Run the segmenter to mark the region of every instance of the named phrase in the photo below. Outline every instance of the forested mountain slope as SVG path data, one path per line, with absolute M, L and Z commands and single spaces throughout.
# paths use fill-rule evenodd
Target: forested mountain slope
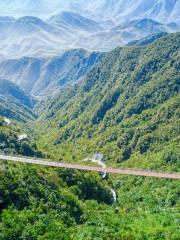
M 143 38 L 139 40 L 132 41 L 127 44 L 127 46 L 145 46 L 154 42 L 162 37 L 164 37 L 168 35 L 168 33 L 164 32 L 160 32 L 162 33 L 158 33 L 156 34 L 150 35 L 147 37 Z
M 107 165 L 119 165 L 127 167 L 151 169 L 165 171 L 179 171 L 179 154 L 178 150 L 179 140 L 179 123 L 180 115 L 179 111 L 180 61 L 180 33 L 166 36 L 146 46 L 139 46 L 119 48 L 105 55 L 103 59 L 87 74 L 86 78 L 79 82 L 74 86 L 66 86 L 62 91 L 59 96 L 46 102 L 45 100 L 36 106 L 36 110 L 39 115 L 39 119 L 31 125 L 32 129 L 31 133 L 36 135 L 22 141 L 18 141 L 18 135 L 24 131 L 13 122 L 9 125 L 0 118 L 0 151 L 10 154 L 20 154 L 32 156 L 46 156 L 64 161 L 81 161 L 95 153 L 103 153 Z M 179 221 L 179 181 L 164 179 L 110 175 L 103 180 L 98 174 L 56 169 L 45 167 L 11 163 L 0 161 L 0 240 L 15 240 L 19 239 L 30 240 L 82 240 L 86 239 L 141 240 L 157 239 L 164 240 L 179 240 Z M 4 102 L 5 96 L 16 104 L 10 103 L 11 111 L 10 117 L 15 117 L 16 121 L 23 119 L 21 115 L 16 116 L 19 99 L 25 100 L 14 93 L 21 93 L 20 96 L 24 96 L 22 91 L 14 85 L 13 95 L 10 90 L 4 91 L 2 99 L 2 106 L 7 112 L 7 108 Z M 116 191 L 116 201 L 113 201 L 112 188 Z M 12 112 L 12 105 L 17 108 Z M 26 105 L 24 101 L 19 107 Z M 33 143 L 36 139 L 37 146 Z
M 38 151 L 35 143 L 33 140 L 32 130 L 30 135 L 29 131 L 30 132 L 27 128 L 24 130 L 21 125 L 19 125 L 13 120 L 12 120 L 5 118 L 0 117 L 0 154 L 5 154 L 18 155 L 42 157 L 44 155 Z
M 72 49 L 74 50 L 65 51 L 64 53 L 52 58 L 37 58 L 25 57 L 18 59 L 0 59 L 0 78 L 5 79 L 11 81 L 22 88 L 26 93 L 30 93 L 36 96 L 42 97 L 47 95 L 51 95 L 57 92 L 68 85 L 72 85 L 77 82 L 81 79 L 84 78 L 88 71 L 104 57 L 105 53 L 93 52 L 89 52 L 85 50 L 81 49 Z M 148 36 L 147 38 L 136 41 L 130 42 L 129 45 L 146 45 L 162 37 L 168 33 L 159 33 L 157 34 Z
M 19 121 L 25 121 L 34 120 L 35 118 L 35 114 L 31 111 L 34 106 L 36 102 L 32 97 L 28 95 L 21 89 L 16 85 L 9 81 L 8 80 L 0 79 L 0 116 L 3 116 L 15 119 Z
M 86 221 L 88 213 L 88 209 L 98 208 L 100 204 L 106 208 L 111 208 L 109 206 L 112 202 L 112 196 L 109 186 L 96 174 L 82 173 L 78 172 L 54 170 L 49 168 L 38 167 L 15 164 L 9 164 L 0 162 L 0 183 L 1 181 L 0 190 L 0 239 L 6 240 L 27 239 L 49 239 L 47 240 L 79 239 L 77 232 L 77 226 L 81 226 Z
M 95 64 L 99 62 L 103 56 L 103 53 L 93 52 L 89 52 L 82 49 L 73 49 L 75 50 L 70 50 L 51 58 L 29 58 L 31 57 L 16 59 L 0 60 L 0 78 L 5 78 L 13 82 L 21 87 L 26 92 L 33 94 L 37 96 L 51 95 L 55 92 L 67 85 L 70 84 L 72 85 L 85 75 L 93 66 Z
M 179 53 L 180 45 L 180 33 L 169 35 L 151 44 L 144 47 L 130 47 L 118 48 L 107 54 L 104 60 L 103 60 L 91 70 L 84 81 L 72 88 L 65 88 L 59 97 L 48 103 L 37 125 L 37 129 L 43 122 L 44 126 L 43 133 L 40 138 L 40 144 L 43 150 L 52 152 L 55 156 L 60 156 L 64 159 L 75 160 L 79 160 L 96 151 L 104 153 L 106 160 L 114 164 L 118 164 L 137 167 L 162 168 L 178 170 L 178 166 L 179 152 L 178 154 L 179 130 L 178 126 L 179 118 L 179 102 L 180 70 L 179 66 L 180 57 Z
M 0 239 L 4 240 L 29 239 L 37 240 L 41 239 L 56 240 L 77 240 L 90 239 L 88 240 L 100 239 L 105 240 L 110 239 L 117 240 L 121 239 L 128 240 L 156 239 L 167 240 L 171 239 L 174 240 L 179 240 L 178 221 L 179 217 L 178 208 L 178 193 L 179 185 L 178 181 L 173 181 L 162 179 L 155 179 L 139 177 L 118 177 L 104 182 L 97 174 L 47 168 L 43 167 L 18 164 L 11 164 L 0 162 L 0 188 L 1 192 L 0 199 Z M 112 185 L 112 180 L 118 197 L 117 203 L 112 204 L 112 194 L 108 185 Z

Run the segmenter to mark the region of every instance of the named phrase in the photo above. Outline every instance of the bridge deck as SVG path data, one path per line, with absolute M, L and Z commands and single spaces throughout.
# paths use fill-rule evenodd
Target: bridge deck
M 117 174 L 130 175 L 138 176 L 153 177 L 159 178 L 176 179 L 180 179 L 180 174 L 178 173 L 168 173 L 158 172 L 143 170 L 130 169 L 118 168 L 112 168 L 108 167 L 104 168 L 100 167 L 85 165 L 75 164 L 65 163 L 50 161 L 43 160 L 37 159 L 33 159 L 22 157 L 17 157 L 0 155 L 0 159 L 6 161 L 20 162 L 23 163 L 34 164 L 47 166 L 63 168 L 88 171 L 104 172 Z

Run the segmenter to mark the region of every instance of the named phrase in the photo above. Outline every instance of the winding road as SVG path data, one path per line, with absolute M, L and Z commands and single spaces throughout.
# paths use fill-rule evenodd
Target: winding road
M 34 164 L 47 166 L 63 168 L 79 170 L 88 171 L 103 172 L 116 174 L 131 175 L 137 176 L 154 177 L 159 178 L 176 179 L 180 179 L 180 173 L 168 173 L 149 171 L 145 170 L 129 169 L 119 168 L 115 168 L 105 167 L 107 168 L 92 166 L 76 164 L 64 163 L 51 161 L 36 159 L 27 158 L 23 157 L 16 157 L 10 156 L 0 155 L 0 160 L 6 161 L 21 162 L 21 163 Z

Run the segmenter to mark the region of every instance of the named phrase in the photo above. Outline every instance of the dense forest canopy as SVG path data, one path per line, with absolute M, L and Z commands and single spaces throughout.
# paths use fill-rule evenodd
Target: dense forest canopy
M 49 99 L 44 99 L 33 107 L 36 102 L 30 97 L 13 84 L 4 90 L 0 89 L 0 116 L 0 154 L 22 155 L 32 157 L 41 157 L 72 162 L 82 162 L 96 153 L 103 153 L 103 161 L 109 166 L 118 166 L 161 171 L 178 172 L 180 168 L 179 135 L 180 113 L 179 109 L 180 63 L 180 33 L 168 35 L 149 43 L 117 48 L 103 56 L 101 60 L 78 82 L 74 85 L 66 86 L 59 95 Z M 137 240 L 149 240 L 153 239 L 178 240 L 180 233 L 179 229 L 180 207 L 179 196 L 180 182 L 176 180 L 109 175 L 103 180 L 100 174 L 13 163 L 0 161 L 0 240 L 85 240 Z M 20 140 L 20 134 L 28 134 L 25 139 Z M 11 88 L 16 90 L 17 95 L 12 94 Z M 112 189 L 116 194 L 116 200 L 114 199 Z
M 44 151 L 50 153 L 57 158 L 62 155 L 61 160 L 78 161 L 96 152 L 102 152 L 108 164 L 112 164 L 135 167 L 162 169 L 166 169 L 178 171 L 179 167 L 178 158 L 179 160 L 179 110 L 180 62 L 180 33 L 166 36 L 146 46 L 141 46 L 118 48 L 107 54 L 87 75 L 85 79 L 74 87 L 66 87 L 59 96 L 45 104 L 43 108 L 37 108 L 37 113 L 39 110 L 40 117 L 37 122 L 36 129 L 39 135 L 39 147 Z M 41 128 L 42 123 L 44 127 L 42 135 Z

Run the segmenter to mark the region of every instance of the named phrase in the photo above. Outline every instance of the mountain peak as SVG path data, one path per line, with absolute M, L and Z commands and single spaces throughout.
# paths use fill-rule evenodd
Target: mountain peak
M 6 0 L 6 6 L 0 2 L 0 9 L 3 14 L 4 9 L 8 10 L 8 15 L 17 16 L 22 16 L 16 20 L 3 18 L 4 20 L 0 21 L 0 51 L 3 56 L 14 58 L 26 56 L 37 57 L 51 57 L 69 49 L 76 48 L 83 48 L 92 51 L 109 51 L 118 46 L 126 45 L 128 42 L 146 37 L 149 35 L 161 32 L 174 32 L 179 31 L 180 27 L 179 25 L 180 21 L 178 11 L 180 8 L 180 0 L 154 0 L 150 1 L 144 0 L 96 0 L 98 1 L 91 0 L 87 1 L 79 0 L 74 1 L 72 0 L 56 0 L 52 1 L 42 0 L 35 1 L 29 0 L 24 1 L 20 0 L 14 0 L 14 5 L 17 4 L 14 8 L 11 0 Z M 43 17 L 38 13 L 43 11 Z M 16 8 L 17 14 L 14 13 Z M 17 7 L 21 8 L 21 12 Z
M 79 14 L 75 12 L 65 11 L 63 11 L 58 14 L 51 17 L 49 21 L 51 22 L 49 23 L 61 24 L 61 25 L 63 24 L 69 27 L 72 27 L 79 30 L 89 31 L 93 31 L 102 30 L 102 27 L 95 21 L 89 18 L 85 17 L 84 16 Z
M 29 23 L 39 25 L 43 25 L 46 23 L 39 18 L 32 16 L 23 16 L 25 17 L 18 18 L 16 21 L 16 23 L 23 24 L 27 24 L 25 23 L 31 24 Z

